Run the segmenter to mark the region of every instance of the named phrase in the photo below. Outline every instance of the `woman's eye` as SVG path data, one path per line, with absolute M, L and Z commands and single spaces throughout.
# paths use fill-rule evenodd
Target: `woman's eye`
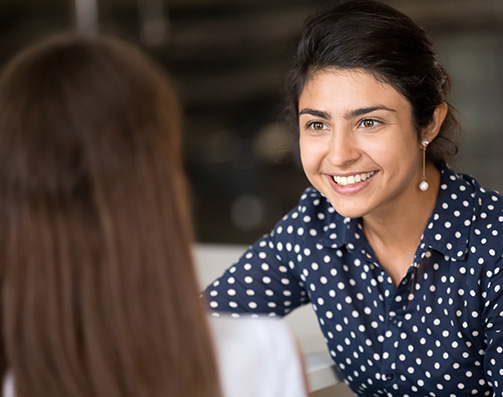
M 376 127 L 379 123 L 379 121 L 371 119 L 365 119 L 361 121 L 360 126 L 364 128 L 371 128 Z
M 324 123 L 320 122 L 311 122 L 309 123 L 308 123 L 307 127 L 315 131 L 320 131 L 326 129 L 326 127 Z

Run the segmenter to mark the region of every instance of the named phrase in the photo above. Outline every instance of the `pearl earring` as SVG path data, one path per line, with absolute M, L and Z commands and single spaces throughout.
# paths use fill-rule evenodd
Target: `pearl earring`
M 419 189 L 422 191 L 427 191 L 429 187 L 429 185 L 427 181 L 426 180 L 425 170 L 426 162 L 426 149 L 429 143 L 426 139 L 421 142 L 422 158 L 423 156 L 422 163 L 422 177 L 421 181 L 419 185 Z

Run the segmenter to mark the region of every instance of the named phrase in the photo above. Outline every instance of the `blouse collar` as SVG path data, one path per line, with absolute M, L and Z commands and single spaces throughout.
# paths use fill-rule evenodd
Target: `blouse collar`
M 463 260 L 467 253 L 469 244 L 470 226 L 473 221 L 475 193 L 473 184 L 462 176 L 455 173 L 448 165 L 444 164 L 441 169 L 441 181 L 436 205 L 424 232 L 420 246 L 422 257 L 429 247 L 454 260 Z M 319 241 L 324 246 L 338 249 L 346 246 L 349 252 L 357 247 L 364 251 L 370 252 L 367 241 L 364 237 L 361 218 L 350 218 L 344 217 L 334 212 L 332 217 L 327 218 L 328 222 L 325 228 L 325 233 Z M 442 234 L 437 233 L 442 229 Z

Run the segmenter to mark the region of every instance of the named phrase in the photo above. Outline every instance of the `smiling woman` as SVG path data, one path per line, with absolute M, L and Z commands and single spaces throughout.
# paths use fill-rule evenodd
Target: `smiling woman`
M 433 211 L 440 182 L 440 170 L 430 162 L 425 167 L 432 188 L 425 192 L 417 191 L 422 172 L 421 162 L 422 158 L 410 105 L 406 98 L 388 84 L 377 80 L 371 73 L 361 70 L 330 69 L 316 72 L 307 83 L 299 99 L 300 148 L 303 167 L 306 175 L 314 187 L 327 198 L 340 215 L 350 218 L 363 218 L 365 234 L 376 256 L 388 272 L 396 286 L 412 262 L 429 214 Z M 421 130 L 420 138 L 431 142 L 436 138 L 446 114 L 447 106 L 441 103 L 434 112 L 430 125 Z M 399 231 L 401 237 L 397 238 L 381 227 L 383 218 L 392 225 L 395 233 Z M 389 258 L 389 249 L 398 246 L 394 256 Z M 408 213 L 411 205 L 418 210 L 416 215 Z M 323 125 L 321 129 L 313 127 L 318 124 Z
M 447 396 L 502 395 L 503 346 L 503 241 L 503 197 L 484 188 L 472 177 L 454 172 L 448 164 L 457 150 L 456 140 L 459 129 L 448 101 L 450 78 L 436 58 L 431 42 L 422 28 L 405 15 L 386 5 L 371 0 L 352 0 L 315 14 L 306 21 L 287 83 L 293 120 L 298 125 L 302 164 L 306 175 L 313 186 L 304 192 L 297 207 L 283 217 L 272 231 L 254 244 L 232 268 L 206 290 L 211 307 L 220 312 L 232 312 L 236 318 L 243 313 L 266 313 L 271 316 L 284 316 L 302 304 L 311 303 L 316 313 L 330 353 L 352 390 L 360 396 L 393 395 Z

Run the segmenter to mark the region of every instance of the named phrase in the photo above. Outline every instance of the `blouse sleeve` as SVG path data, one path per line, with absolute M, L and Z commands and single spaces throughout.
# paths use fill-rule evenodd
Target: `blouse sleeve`
M 215 312 L 231 313 L 235 318 L 244 313 L 259 314 L 266 314 L 270 316 L 283 316 L 303 304 L 310 302 L 307 294 L 297 264 L 297 258 L 305 249 L 305 228 L 306 208 L 305 201 L 309 194 L 305 193 L 298 206 L 279 221 L 271 232 L 260 239 L 244 253 L 237 263 L 230 268 L 206 289 L 205 296 L 210 307 Z
M 487 343 L 484 356 L 484 365 L 486 376 L 486 380 L 493 389 L 494 395 L 503 396 L 503 258 L 500 258 L 497 265 L 490 278 L 486 291 L 485 308 L 485 335 Z

